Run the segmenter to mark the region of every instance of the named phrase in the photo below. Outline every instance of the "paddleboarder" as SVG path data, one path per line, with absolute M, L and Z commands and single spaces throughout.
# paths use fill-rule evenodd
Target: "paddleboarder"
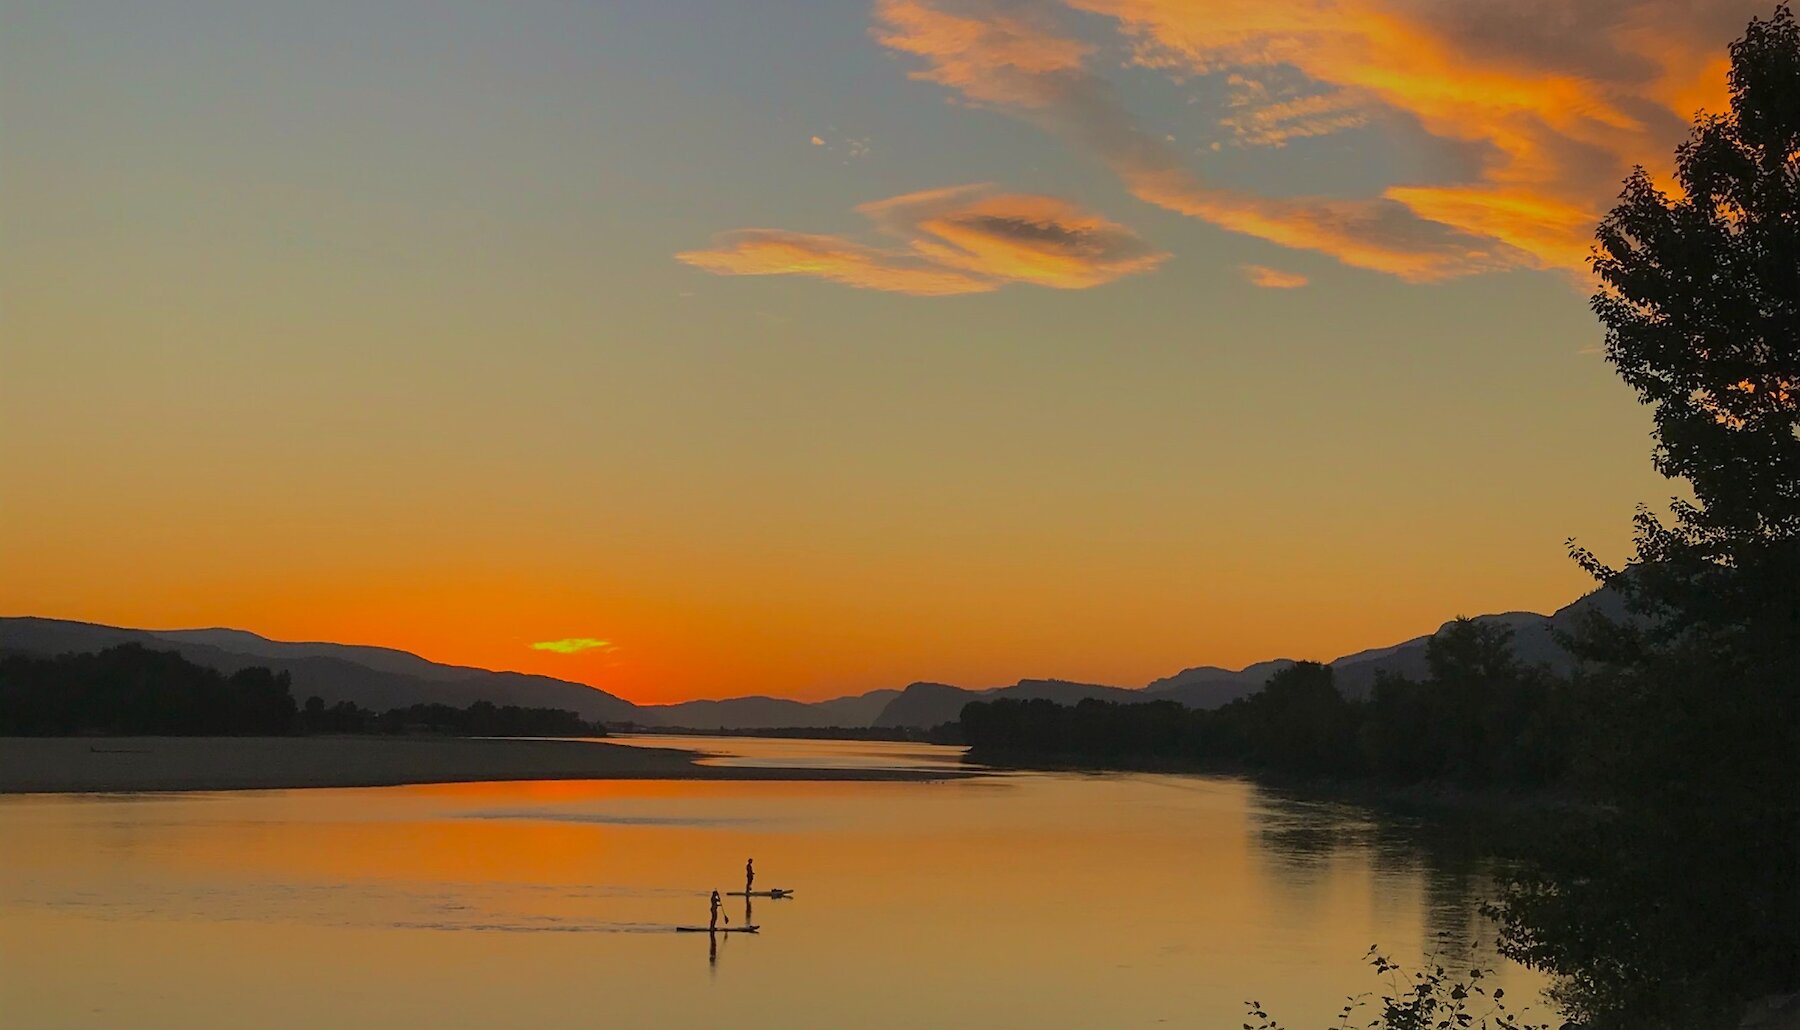
M 722 899 L 719 891 L 715 889 L 711 892 L 710 903 L 710 911 L 709 932 L 716 932 L 718 928 L 718 922 L 722 903 Z
M 754 874 L 753 858 L 747 859 L 745 868 L 746 880 L 745 892 L 747 897 L 752 893 L 753 889 Z

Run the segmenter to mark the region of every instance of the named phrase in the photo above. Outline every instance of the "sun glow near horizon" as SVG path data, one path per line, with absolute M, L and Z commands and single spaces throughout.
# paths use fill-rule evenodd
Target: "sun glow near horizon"
M 1133 686 L 1193 665 L 1338 655 L 1427 633 L 1458 612 L 1556 609 L 1592 586 L 1564 554 L 1567 538 L 1622 556 L 1633 506 L 1678 492 L 1649 468 L 1650 420 L 1597 355 L 1582 266 L 1593 224 L 1633 162 L 1660 174 L 1696 107 L 1723 103 L 1723 48 L 1766 3 L 1649 1 L 1530 10 L 1496 0 L 1464 4 L 1091 0 L 1032 6 L 955 0 L 883 0 L 865 7 L 715 8 L 607 7 L 440 5 L 429 33 L 399 11 L 249 7 L 201 15 L 156 4 L 108 3 L 18 11 L 0 41 L 7 245 L 0 454 L 8 469 L 0 606 L 11 612 L 140 626 L 230 625 L 281 638 L 386 644 L 446 662 L 554 675 L 648 702 L 757 693 L 820 699 L 929 679 L 983 687 L 1039 675 Z

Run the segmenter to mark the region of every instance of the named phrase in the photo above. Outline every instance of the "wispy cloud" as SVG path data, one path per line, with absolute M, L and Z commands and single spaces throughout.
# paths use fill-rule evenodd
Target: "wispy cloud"
M 871 33 L 882 45 L 919 63 L 910 76 L 953 89 L 962 101 L 1031 121 L 1103 160 L 1139 198 L 1225 228 L 1419 282 L 1512 267 L 1583 268 L 1592 226 L 1632 161 L 1654 160 L 1680 138 L 1695 107 L 1723 100 L 1722 45 L 1766 5 L 1758 0 L 1631 0 L 1559 5 L 1482 0 L 1443 4 L 1411 0 L 1064 0 L 1070 7 L 1114 21 L 1137 64 L 1179 76 L 1220 75 L 1233 87 L 1219 122 L 1242 144 L 1272 146 L 1368 124 L 1409 125 L 1477 157 L 1474 173 L 1439 182 L 1424 174 L 1366 197 L 1275 197 L 1209 184 L 1159 136 L 1144 132 L 1097 73 L 1096 46 L 1067 35 L 1050 8 L 987 0 L 877 0 Z
M 1266 79 L 1233 74 L 1227 77 L 1231 90 L 1230 110 L 1220 121 L 1242 145 L 1282 147 L 1292 140 L 1326 135 L 1367 124 L 1369 119 L 1364 100 L 1355 93 L 1347 90 L 1307 92 L 1305 86 L 1272 87 Z
M 1138 197 L 1165 208 L 1284 245 L 1324 251 L 1344 262 L 1418 281 L 1440 279 L 1524 261 L 1509 248 L 1418 217 L 1394 199 L 1270 198 L 1205 184 L 1184 166 L 1181 156 L 1165 141 L 1142 130 L 1117 99 L 1109 83 L 1086 69 L 1089 46 L 1061 35 L 1037 7 L 1031 15 L 977 0 L 878 0 L 872 34 L 883 45 L 926 62 L 911 76 L 957 89 L 967 100 L 1025 118 L 1101 157 Z
M 783 230 L 752 228 L 725 233 L 714 238 L 711 248 L 678 253 L 675 258 L 689 265 L 722 275 L 793 275 L 810 276 L 857 287 L 924 296 L 940 296 L 992 291 L 1000 284 L 932 265 L 903 250 L 885 250 L 862 245 L 838 236 L 796 233 Z
M 804 275 L 859 287 L 926 297 L 987 292 L 1015 282 L 1070 290 L 1091 287 L 1154 268 L 1167 257 L 1126 228 L 1056 197 L 999 193 L 990 184 L 971 184 L 908 194 L 861 205 L 855 210 L 870 220 L 876 232 L 896 242 L 883 249 L 838 236 L 807 234 L 775 229 L 745 229 L 720 235 L 708 249 L 678 253 L 677 260 L 722 275 Z
M 1277 289 L 1292 289 L 1307 286 L 1310 280 L 1306 276 L 1262 265 L 1247 264 L 1240 266 L 1240 270 L 1251 284 L 1258 287 Z
M 608 641 L 600 639 L 581 637 L 538 642 L 529 645 L 531 649 L 566 654 L 574 654 L 594 650 L 609 651 L 614 649 L 614 645 Z

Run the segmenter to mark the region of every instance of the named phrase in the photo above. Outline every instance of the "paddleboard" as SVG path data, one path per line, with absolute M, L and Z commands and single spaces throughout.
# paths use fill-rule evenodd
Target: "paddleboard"
M 728 933 L 732 932 L 755 933 L 759 931 L 759 925 L 749 925 L 746 926 L 719 927 L 715 929 L 696 926 L 679 926 L 675 927 L 676 932 L 687 932 Z
M 793 896 L 793 889 L 773 889 L 767 891 L 743 892 L 727 892 L 727 896 L 744 897 L 785 898 Z

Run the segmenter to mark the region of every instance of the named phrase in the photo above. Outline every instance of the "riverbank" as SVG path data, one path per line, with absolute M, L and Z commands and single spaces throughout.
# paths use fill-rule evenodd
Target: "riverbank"
M 576 740 L 381 736 L 308 736 L 300 737 L 158 737 L 0 738 L 0 793 L 96 793 L 394 786 L 410 784 L 536 780 L 639 779 L 835 781 L 917 781 L 955 778 L 970 774 L 914 770 L 731 767 L 699 765 L 700 752 Z
M 1563 789 L 1475 788 L 1440 780 L 1399 783 L 1372 778 L 1312 777 L 1279 773 L 1252 765 L 1159 758 L 1092 761 L 1061 755 L 1041 755 L 971 750 L 969 759 L 999 770 L 1093 773 L 1117 772 L 1218 777 L 1242 780 L 1264 790 L 1299 800 L 1352 804 L 1394 814 L 1421 817 L 1474 816 L 1528 818 L 1577 814 L 1591 817 L 1608 810 L 1593 800 Z

